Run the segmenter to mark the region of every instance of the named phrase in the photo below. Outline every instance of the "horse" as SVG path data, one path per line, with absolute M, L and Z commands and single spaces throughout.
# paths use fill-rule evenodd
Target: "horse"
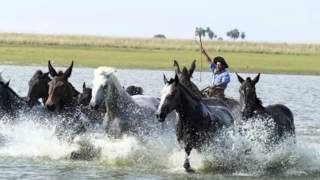
M 156 121 L 155 114 L 159 102 L 156 98 L 149 96 L 138 95 L 134 96 L 130 96 L 122 87 L 115 73 L 117 71 L 113 68 L 109 67 L 100 67 L 94 71 L 93 90 L 90 106 L 95 109 L 98 109 L 99 107 L 104 105 L 106 110 L 105 119 L 106 132 L 110 135 L 116 137 L 120 137 L 124 134 L 127 134 L 141 137 L 150 133 L 152 129 L 158 128 Z
M 82 115 L 81 108 L 79 108 L 77 101 L 77 97 L 79 94 L 71 84 L 68 80 L 71 76 L 73 65 L 73 60 L 69 67 L 64 72 L 60 71 L 57 73 L 55 69 L 52 66 L 50 61 L 48 61 L 49 74 L 54 78 L 49 82 L 48 97 L 45 103 L 45 108 L 54 113 L 51 114 L 58 116 L 57 122 L 57 126 L 55 132 L 58 137 L 61 138 L 73 139 L 75 135 L 77 135 L 86 131 L 87 131 L 87 125 L 83 119 L 82 120 Z
M 208 97 L 204 96 L 202 92 L 196 85 L 196 84 L 191 81 L 191 78 L 196 67 L 196 60 L 193 60 L 189 69 L 188 69 L 184 66 L 182 70 L 182 72 L 179 65 L 177 61 L 175 59 L 174 61 L 174 65 L 175 73 L 178 77 L 179 78 L 179 82 L 190 89 L 195 95 L 203 99 L 204 104 L 212 106 L 224 106 L 232 110 L 233 113 L 236 114 L 240 111 L 240 106 L 239 102 L 231 98 L 224 98 Z
M 91 100 L 92 96 L 92 88 L 87 87 L 85 82 L 84 81 L 82 88 L 82 94 L 81 92 L 78 96 L 78 104 L 85 105 L 83 106 L 88 106 Z
M 48 97 L 48 91 L 49 87 L 48 83 L 52 80 L 51 79 L 49 76 L 49 72 L 45 73 L 44 74 L 41 70 L 37 70 L 28 83 L 29 87 L 27 95 L 27 102 L 31 108 L 32 107 L 40 102 L 37 100 L 42 99 L 44 105 Z
M 271 105 L 264 107 L 261 100 L 257 96 L 255 87 L 258 82 L 260 77 L 260 73 L 253 79 L 247 77 L 245 81 L 238 73 L 236 73 L 238 80 L 241 84 L 239 89 L 240 95 L 241 119 L 243 122 L 254 121 L 258 119 L 261 119 L 265 121 L 265 126 L 271 130 L 267 140 L 267 145 L 276 144 L 287 137 L 291 136 L 295 136 L 295 130 L 294 119 L 293 114 L 289 108 L 281 104 L 277 104 Z
M 48 97 L 45 103 L 46 106 L 48 110 L 53 111 L 56 109 L 61 110 L 62 110 L 66 107 L 75 107 L 77 104 L 77 100 L 75 99 L 79 94 L 68 80 L 68 79 L 71 75 L 73 66 L 73 60 L 70 66 L 65 70 L 65 72 L 60 71 L 57 73 L 53 66 L 52 66 L 50 61 L 48 61 L 48 65 L 49 73 L 53 78 L 49 83 L 48 93 Z
M 13 89 L 9 87 L 10 81 L 4 82 L 3 81 L 2 77 L 0 83 L 0 112 L 1 116 L 6 115 L 15 116 L 18 111 L 26 109 L 27 105 L 24 99 L 19 96 Z
M 232 127 L 234 120 L 232 114 L 226 107 L 218 106 L 206 106 L 201 99 L 188 88 L 180 82 L 178 75 L 175 75 L 175 78 L 168 81 L 164 74 L 164 81 L 165 85 L 161 92 L 161 100 L 156 115 L 159 122 L 164 122 L 168 114 L 175 109 L 179 116 L 179 120 L 176 132 L 178 142 L 184 145 L 184 148 L 186 155 L 184 163 L 184 167 L 187 172 L 193 172 L 189 160 L 190 153 L 193 148 L 200 150 L 206 145 L 211 144 L 221 133 L 226 132 L 224 128 Z
M 132 85 L 130 87 L 129 85 L 126 89 L 126 91 L 129 95 L 133 96 L 134 95 L 143 95 L 143 88 L 141 87 L 136 86 Z

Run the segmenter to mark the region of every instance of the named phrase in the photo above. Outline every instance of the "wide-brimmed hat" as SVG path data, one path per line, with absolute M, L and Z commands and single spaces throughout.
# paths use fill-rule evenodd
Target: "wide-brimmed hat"
M 229 67 L 227 63 L 223 57 L 219 56 L 215 57 L 213 60 L 214 64 L 217 64 L 219 61 L 225 68 L 229 68 Z

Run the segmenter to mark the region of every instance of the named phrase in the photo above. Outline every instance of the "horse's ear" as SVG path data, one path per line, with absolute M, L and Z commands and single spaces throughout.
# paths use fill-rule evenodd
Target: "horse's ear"
M 163 76 L 164 84 L 167 84 L 168 83 L 168 79 L 166 77 L 164 73 Z
M 175 59 L 174 61 L 174 66 L 176 75 L 177 74 L 181 73 L 181 71 L 178 63 Z
M 83 89 L 86 89 L 86 83 L 84 81 L 83 85 Z
M 10 80 L 6 82 L 5 85 L 5 86 L 9 87 L 10 81 Z
M 56 71 L 51 64 L 50 59 L 48 62 L 48 66 L 49 72 L 52 77 L 54 77 L 58 75 Z
M 253 80 L 254 85 L 255 84 L 258 83 L 260 77 L 260 73 L 258 73 L 258 74 Z
M 242 82 L 243 84 L 244 80 L 236 71 L 235 75 L 236 74 L 238 79 L 241 84 Z
M 176 73 L 175 78 L 174 80 L 176 84 L 179 83 L 179 79 L 177 74 Z
M 194 61 L 191 63 L 191 66 L 189 70 L 189 78 L 191 78 L 194 71 L 196 67 L 196 60 L 192 60 Z
M 71 64 L 66 71 L 64 73 L 65 78 L 68 79 L 71 75 L 73 67 L 73 60 Z

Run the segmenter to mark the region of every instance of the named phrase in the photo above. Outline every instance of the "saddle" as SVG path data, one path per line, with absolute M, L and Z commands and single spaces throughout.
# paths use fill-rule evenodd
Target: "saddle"
M 202 96 L 207 97 L 213 97 L 223 99 L 225 99 L 224 88 L 216 87 L 210 87 L 209 85 L 209 87 L 203 90 L 202 92 Z

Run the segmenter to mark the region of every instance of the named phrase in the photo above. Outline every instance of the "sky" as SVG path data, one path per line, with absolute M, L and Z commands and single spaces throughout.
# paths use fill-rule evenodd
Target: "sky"
M 194 33 L 195 27 L 210 27 L 217 35 L 226 39 L 226 32 L 232 29 L 237 28 L 246 33 L 246 39 L 252 41 L 277 42 L 314 43 L 320 43 L 320 1 L 316 0 L 198 0 L 92 0 L 30 0 L 26 1 L 10 0 L 0 0 L 0 32 L 17 32 L 38 33 L 61 34 L 80 34 L 113 36 L 136 37 L 151 37 L 155 34 L 163 34 L 170 38 L 194 39 Z

